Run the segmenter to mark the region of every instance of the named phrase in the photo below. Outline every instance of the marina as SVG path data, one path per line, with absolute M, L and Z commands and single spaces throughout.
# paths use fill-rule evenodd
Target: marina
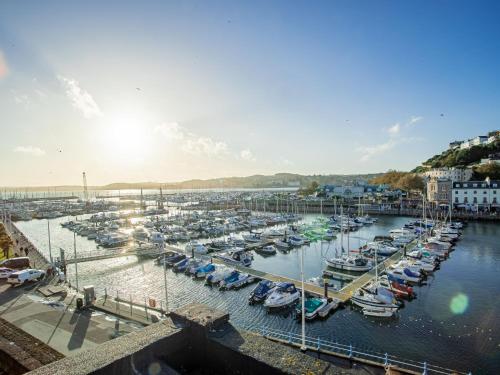
M 414 358 L 414 352 L 401 351 L 401 332 L 413 332 L 411 336 L 406 335 L 405 344 L 418 349 L 419 335 L 424 333 L 417 327 L 427 326 L 447 345 L 454 345 L 461 354 L 455 358 L 458 365 L 465 354 L 456 338 L 461 335 L 456 322 L 465 319 L 470 325 L 473 318 L 468 305 L 464 312 L 451 314 L 440 323 L 435 317 L 434 309 L 443 314 L 443 305 L 428 288 L 440 283 L 441 275 L 458 252 L 466 256 L 463 242 L 467 240 L 467 232 L 474 228 L 473 232 L 489 224 L 470 223 L 464 230 L 464 234 L 450 258 L 442 263 L 443 267 L 419 286 L 413 287 L 418 297 L 401 308 L 394 318 L 365 317 L 357 308 L 348 307 L 348 302 L 355 292 L 373 281 L 376 276 L 374 269 L 360 275 L 325 268 L 323 260 L 338 251 L 341 237 L 338 232 L 335 239 L 328 241 L 320 240 L 271 255 L 259 255 L 258 248 L 272 244 L 272 240 L 245 244 L 246 249 L 254 254 L 251 267 L 231 264 L 230 269 L 275 283 L 291 283 L 300 289 L 299 254 L 304 251 L 305 290 L 309 296 L 323 296 L 326 287 L 311 283 L 307 280 L 330 275 L 332 284 L 326 288 L 328 298 L 333 298 L 347 306 L 336 311 L 326 319 L 317 320 L 306 325 L 307 335 L 324 339 L 376 348 L 407 358 Z M 82 262 L 78 265 L 79 285 L 95 285 L 98 296 L 122 296 L 123 300 L 143 301 L 153 299 L 157 306 L 166 306 L 161 268 L 146 258 L 137 258 L 133 252 L 123 252 L 119 249 L 96 248 L 95 241 L 76 235 L 76 251 Z M 190 301 L 201 301 L 215 307 L 229 310 L 234 324 L 253 327 L 259 331 L 259 326 L 298 333 L 299 327 L 293 318 L 294 309 L 285 309 L 271 314 L 261 306 L 247 305 L 248 293 L 256 286 L 244 286 L 239 290 L 220 291 L 216 288 L 206 286 L 198 279 L 192 279 L 167 268 L 168 304 L 170 309 L 182 306 Z M 389 231 L 404 225 L 406 219 L 380 216 L 378 222 L 349 233 L 351 249 L 361 249 L 375 237 L 386 236 Z M 70 221 L 70 216 L 51 220 L 51 238 L 53 250 L 61 247 L 67 249 L 68 280 L 75 286 L 74 267 L 72 263 L 73 232 L 59 225 Z M 47 249 L 46 220 L 35 220 L 16 224 L 46 255 Z M 377 273 L 382 273 L 400 260 L 403 252 L 399 251 L 378 264 Z M 217 266 L 225 262 L 216 256 L 223 250 L 211 247 L 211 254 L 196 256 Z M 313 228 L 321 217 L 306 214 L 297 224 L 305 223 L 307 228 Z M 163 251 L 173 251 L 191 256 L 182 244 L 164 245 Z M 440 364 L 439 347 L 435 347 L 436 355 L 426 355 L 425 359 L 434 364 Z M 216 237 L 211 239 L 197 238 L 200 243 L 216 243 L 225 237 Z M 495 351 L 493 341 L 498 333 L 491 330 L 491 350 Z M 385 337 L 383 345 L 378 344 L 374 335 Z M 449 281 L 444 281 L 441 287 L 449 293 Z M 448 330 L 457 334 L 444 335 L 442 329 L 449 326 Z M 357 330 L 339 329 L 354 324 Z M 160 253 L 156 247 L 149 255 L 154 256 Z M 277 229 L 284 229 L 288 224 L 278 224 Z M 367 334 L 359 336 L 359 329 Z M 436 301 L 429 306 L 429 299 Z M 172 217 L 176 217 L 176 212 L 171 212 Z M 414 243 L 407 248 L 408 253 Z M 470 335 L 462 337 L 466 341 Z M 489 306 L 494 310 L 499 307 Z

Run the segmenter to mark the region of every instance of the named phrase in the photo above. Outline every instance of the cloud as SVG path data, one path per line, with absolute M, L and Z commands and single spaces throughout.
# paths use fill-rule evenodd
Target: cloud
M 31 102 L 29 98 L 26 94 L 17 93 L 16 91 L 12 90 L 11 92 L 13 96 L 14 101 L 16 104 L 28 106 L 30 103 Z
M 169 142 L 175 142 L 183 152 L 194 155 L 221 156 L 229 153 L 229 146 L 224 142 L 215 140 L 209 137 L 203 137 L 188 131 L 176 122 L 169 123 L 164 123 L 154 128 L 154 132 L 163 135 Z
M 383 154 L 391 150 L 400 144 L 412 142 L 421 140 L 420 138 L 412 137 L 406 137 L 402 136 L 403 131 L 409 128 L 413 125 L 422 120 L 424 118 L 420 116 L 412 116 L 402 127 L 399 122 L 390 127 L 385 129 L 390 137 L 384 142 L 374 145 L 357 147 L 355 150 L 362 154 L 360 161 L 365 162 L 369 160 L 378 155 Z
M 8 67 L 7 62 L 2 51 L 0 49 L 0 79 L 1 79 L 7 75 L 9 70 Z
M 59 80 L 65 89 L 66 94 L 72 103 L 72 105 L 76 108 L 82 113 L 85 118 L 90 119 L 90 118 L 102 116 L 102 112 L 90 93 L 80 87 L 78 82 L 76 80 L 68 78 L 62 76 L 58 76 Z
M 170 123 L 163 123 L 160 125 L 155 127 L 154 130 L 155 133 L 159 133 L 163 136 L 169 140 L 183 140 L 185 137 L 184 131 L 177 122 L 172 122 Z
M 30 146 L 18 146 L 14 148 L 14 152 L 28 154 L 35 156 L 41 156 L 45 155 L 45 151 L 38 147 Z
M 396 135 L 400 133 L 401 128 L 399 123 L 396 123 L 396 124 L 389 128 L 388 129 L 388 133 L 391 135 Z
M 421 116 L 412 116 L 407 124 L 407 126 L 409 126 L 413 125 L 422 120 L 423 120 L 423 117 Z
M 256 159 L 252 152 L 249 149 L 245 149 L 241 151 L 240 154 L 241 159 L 248 161 L 256 162 Z
M 228 147 L 226 143 L 221 141 L 215 141 L 209 137 L 200 137 L 198 138 L 186 139 L 182 146 L 182 150 L 188 153 L 195 155 L 199 155 L 218 156 L 223 155 L 228 153 Z

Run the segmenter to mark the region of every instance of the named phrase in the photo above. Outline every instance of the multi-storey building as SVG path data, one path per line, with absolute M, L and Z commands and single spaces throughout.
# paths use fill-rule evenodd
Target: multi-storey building
M 454 206 L 456 207 L 472 205 L 480 207 L 500 207 L 499 203 L 500 187 L 500 181 L 486 179 L 482 181 L 453 182 L 452 191 L 452 201 Z
M 452 185 L 452 181 L 447 179 L 438 179 L 434 178 L 427 182 L 427 200 L 434 203 L 441 204 L 451 204 L 452 199 L 451 192 Z
M 472 176 L 472 169 L 468 168 L 448 168 L 435 168 L 430 170 L 423 173 L 424 176 L 430 179 L 445 179 L 453 181 L 468 181 Z

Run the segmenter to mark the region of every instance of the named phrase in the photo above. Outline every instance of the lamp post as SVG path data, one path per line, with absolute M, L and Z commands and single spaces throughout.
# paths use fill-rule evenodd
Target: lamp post
M 301 300 L 301 321 L 302 337 L 302 341 L 300 350 L 304 352 L 307 350 L 305 343 L 305 299 L 304 278 L 304 258 L 303 245 L 301 248 L 301 285 L 302 289 Z

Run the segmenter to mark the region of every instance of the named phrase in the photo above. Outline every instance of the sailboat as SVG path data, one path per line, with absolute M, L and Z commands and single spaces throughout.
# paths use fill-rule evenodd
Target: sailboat
M 348 239 L 348 255 L 342 254 L 339 256 L 325 260 L 326 265 L 332 268 L 340 270 L 352 271 L 359 272 L 364 272 L 368 271 L 373 267 L 372 262 L 360 255 L 351 256 L 349 253 L 349 221 L 348 224 L 348 229 L 347 233 Z M 344 234 L 343 226 L 344 220 L 341 220 L 341 248 L 343 254 L 343 232 Z M 343 217 L 343 208 L 341 205 L 341 217 Z

